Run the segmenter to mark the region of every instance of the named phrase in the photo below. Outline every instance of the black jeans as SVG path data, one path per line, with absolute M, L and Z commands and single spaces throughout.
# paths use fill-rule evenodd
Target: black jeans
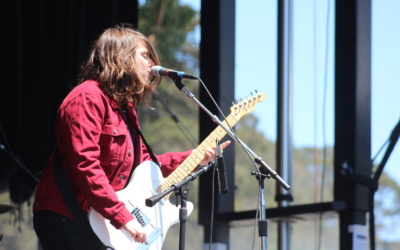
M 50 211 L 40 211 L 34 213 L 33 217 L 33 221 L 34 229 L 43 249 L 44 250 L 86 250 L 91 249 L 90 245 L 87 238 L 80 228 L 76 221 L 67 217 L 61 215 Z

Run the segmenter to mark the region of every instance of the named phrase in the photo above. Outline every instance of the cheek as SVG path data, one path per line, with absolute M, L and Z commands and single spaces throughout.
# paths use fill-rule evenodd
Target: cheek
M 144 60 L 139 60 L 137 61 L 137 65 L 138 65 L 140 69 L 145 69 L 147 66 L 147 62 Z

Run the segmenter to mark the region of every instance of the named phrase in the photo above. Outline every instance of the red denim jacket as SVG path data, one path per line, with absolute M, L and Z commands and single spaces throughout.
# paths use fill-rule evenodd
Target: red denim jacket
M 85 211 L 92 207 L 118 229 L 134 218 L 125 207 L 124 203 L 118 200 L 115 191 L 123 189 L 129 178 L 133 165 L 138 166 L 142 161 L 151 160 L 148 150 L 137 133 L 134 133 L 134 146 L 123 115 L 116 102 L 103 93 L 95 81 L 86 81 L 73 89 L 65 99 L 58 110 L 56 129 L 58 152 L 61 157 L 63 166 L 67 176 L 71 183 L 79 201 Z M 72 218 L 55 183 L 53 174 L 54 160 L 53 154 L 46 167 L 36 191 L 33 212 L 44 210 L 49 210 L 68 217 Z M 168 153 L 155 156 L 162 165 L 161 171 L 166 178 L 192 151 L 187 151 L 180 153 Z M 136 111 L 131 105 L 127 110 L 127 119 L 130 124 L 139 127 Z

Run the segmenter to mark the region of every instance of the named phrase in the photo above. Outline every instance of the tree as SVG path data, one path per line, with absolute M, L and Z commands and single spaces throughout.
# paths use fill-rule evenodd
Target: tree
M 139 28 L 145 35 L 149 37 L 158 50 L 160 55 L 160 59 L 162 63 L 167 63 L 171 68 L 186 69 L 197 69 L 198 65 L 197 61 L 198 55 L 198 49 L 195 43 L 188 41 L 188 34 L 193 31 L 199 23 L 198 14 L 189 5 L 180 5 L 178 0 L 148 0 L 140 7 L 139 16 Z
M 187 40 L 188 35 L 195 30 L 199 23 L 197 12 L 187 5 L 180 5 L 178 0 L 150 0 L 143 3 L 139 9 L 139 30 L 150 38 L 158 51 L 160 57 L 160 61 L 165 63 L 170 68 L 193 71 L 198 69 L 198 44 Z M 157 97 L 152 104 L 155 110 L 152 110 L 145 107 L 140 107 L 139 114 L 142 125 L 142 129 L 148 140 L 149 144 L 153 146 L 156 153 L 183 150 L 194 147 L 193 142 L 188 141 L 182 134 L 182 130 L 176 130 L 176 125 L 174 122 L 178 119 L 184 127 L 190 128 L 188 133 L 197 140 L 198 130 L 198 108 L 192 103 L 175 88 L 171 79 L 164 78 L 158 89 L 159 97 L 164 102 L 157 102 Z M 176 143 L 172 145 L 166 142 L 165 136 L 173 138 Z M 172 104 L 173 118 L 167 111 Z M 191 90 L 194 94 L 198 94 L 198 88 Z M 157 136 L 151 132 L 157 130 Z

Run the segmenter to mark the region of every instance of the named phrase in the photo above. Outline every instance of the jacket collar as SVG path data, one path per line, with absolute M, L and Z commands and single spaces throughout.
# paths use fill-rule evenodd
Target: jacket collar
M 110 103 L 112 108 L 115 109 L 119 109 L 119 105 L 118 104 L 113 98 L 109 97 Z M 134 107 L 133 103 L 128 103 L 128 105 L 130 108 L 134 108 Z

